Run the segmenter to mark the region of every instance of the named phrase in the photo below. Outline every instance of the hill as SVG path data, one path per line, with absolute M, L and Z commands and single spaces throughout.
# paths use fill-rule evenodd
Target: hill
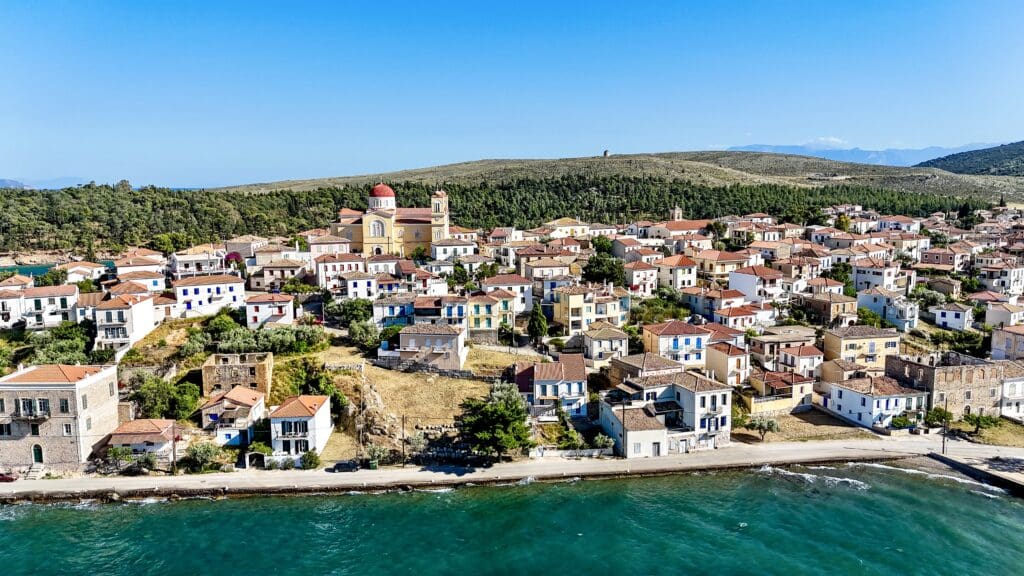
M 971 175 L 1024 176 L 1024 141 L 978 150 L 953 154 L 921 163 L 917 166 L 936 168 L 954 173 Z
M 736 185 L 780 185 L 813 188 L 840 184 L 897 191 L 980 197 L 992 199 L 1004 194 L 1009 198 L 1024 198 L 1024 179 L 999 176 L 979 176 L 955 174 L 934 168 L 898 167 L 851 163 L 795 155 L 752 152 L 710 151 L 620 155 L 560 159 L 484 160 L 386 173 L 241 185 L 212 190 L 258 193 L 276 190 L 311 190 L 327 187 L 357 186 L 380 181 L 425 183 L 439 186 L 453 183 L 510 182 L 522 179 L 542 179 L 569 176 L 594 177 L 632 177 L 677 180 L 696 186 L 718 187 Z
M 768 145 L 756 144 L 744 146 L 730 147 L 729 151 L 763 152 L 807 156 L 846 162 L 892 166 L 911 166 L 938 157 L 990 147 L 993 144 L 970 144 L 954 148 L 932 147 L 913 149 L 898 149 L 868 150 L 857 148 L 829 148 L 801 145 Z
M 0 178 L 0 189 L 5 188 L 20 189 L 26 187 L 23 183 L 19 181 L 11 179 L 6 179 Z

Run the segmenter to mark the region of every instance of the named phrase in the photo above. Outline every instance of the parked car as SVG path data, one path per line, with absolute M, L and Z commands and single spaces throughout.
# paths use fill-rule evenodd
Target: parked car
M 13 482 L 17 480 L 17 476 L 11 475 L 13 474 L 8 474 L 0 473 L 0 482 Z
M 354 460 L 348 460 L 346 461 L 340 461 L 336 463 L 331 470 L 333 472 L 354 472 L 360 469 L 359 463 Z

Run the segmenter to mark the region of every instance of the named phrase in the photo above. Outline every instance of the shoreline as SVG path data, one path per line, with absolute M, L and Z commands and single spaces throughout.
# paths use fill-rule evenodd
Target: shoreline
M 313 471 L 274 471 L 252 470 L 194 475 L 118 477 L 88 477 L 42 480 L 22 480 L 0 485 L 0 505 L 24 502 L 62 502 L 89 499 L 112 501 L 158 497 L 176 498 L 273 496 L 293 494 L 338 493 L 357 491 L 398 491 L 472 485 L 506 484 L 524 481 L 553 482 L 571 479 L 604 479 L 659 476 L 700 472 L 752 469 L 763 466 L 818 465 L 852 462 L 890 461 L 929 455 L 937 445 L 929 441 L 851 440 L 802 443 L 783 442 L 758 445 L 732 445 L 721 449 L 647 459 L 579 459 L 547 458 L 497 464 L 489 468 L 468 469 L 454 466 L 414 466 L 350 472 L 328 473 L 323 468 Z M 979 451 L 975 444 L 955 447 L 965 455 L 977 455 Z M 1023 457 L 1024 449 L 1005 449 Z
M 529 482 L 561 482 L 569 480 L 637 478 L 706 472 L 755 469 L 764 466 L 819 465 L 853 462 L 882 462 L 924 457 L 953 468 L 946 460 L 953 458 L 963 461 L 998 457 L 1024 460 L 1024 449 L 982 445 L 958 441 L 950 443 L 947 458 L 938 456 L 939 443 L 929 438 L 806 442 L 785 442 L 749 445 L 733 445 L 720 449 L 647 459 L 536 459 L 497 464 L 489 468 L 470 469 L 453 466 L 413 466 L 329 473 L 325 469 L 285 471 L 246 470 L 230 473 L 212 473 L 200 475 L 88 477 L 42 480 L 21 480 L 0 485 L 0 504 L 68 502 L 88 499 L 106 502 L 152 498 L 216 498 L 402 491 Z M 1016 480 L 990 478 L 985 481 L 998 485 Z M 1009 490 L 1020 495 L 1024 483 L 1018 483 Z

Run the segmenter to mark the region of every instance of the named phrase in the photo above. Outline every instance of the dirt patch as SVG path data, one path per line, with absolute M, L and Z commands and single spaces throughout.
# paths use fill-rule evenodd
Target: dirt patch
M 321 460 L 325 462 L 334 462 L 356 458 L 358 450 L 358 444 L 355 435 L 351 431 L 345 430 L 342 431 L 336 430 L 330 437 L 326 446 L 321 455 Z
M 780 433 L 767 433 L 764 442 L 810 441 L 849 439 L 877 439 L 878 437 L 864 429 L 851 425 L 817 410 L 812 410 L 802 413 L 777 416 L 773 418 L 779 423 Z M 732 432 L 731 440 L 747 443 L 756 443 L 761 441 L 757 432 L 738 429 Z
M 162 365 L 167 363 L 172 357 L 176 355 L 179 349 L 187 340 L 189 327 L 200 327 L 207 317 L 179 319 L 167 320 L 136 344 L 133 348 L 142 354 L 142 360 L 132 363 L 139 365 Z
M 1003 419 L 998 426 L 982 429 L 975 435 L 973 426 L 963 422 L 954 422 L 951 427 L 964 431 L 975 441 L 984 444 L 1017 447 L 1024 447 L 1024 426 L 1008 420 Z
M 525 350 L 518 353 L 474 346 L 470 348 L 465 366 L 466 369 L 470 370 L 475 374 L 487 377 L 493 377 L 500 376 L 503 371 L 514 363 L 540 362 L 541 356 L 531 350 Z

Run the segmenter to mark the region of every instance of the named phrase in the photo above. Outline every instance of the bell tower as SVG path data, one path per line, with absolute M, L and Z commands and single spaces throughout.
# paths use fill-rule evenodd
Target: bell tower
M 436 190 L 431 197 L 431 240 L 435 241 L 449 238 L 449 212 L 448 197 L 446 192 L 442 190 Z

